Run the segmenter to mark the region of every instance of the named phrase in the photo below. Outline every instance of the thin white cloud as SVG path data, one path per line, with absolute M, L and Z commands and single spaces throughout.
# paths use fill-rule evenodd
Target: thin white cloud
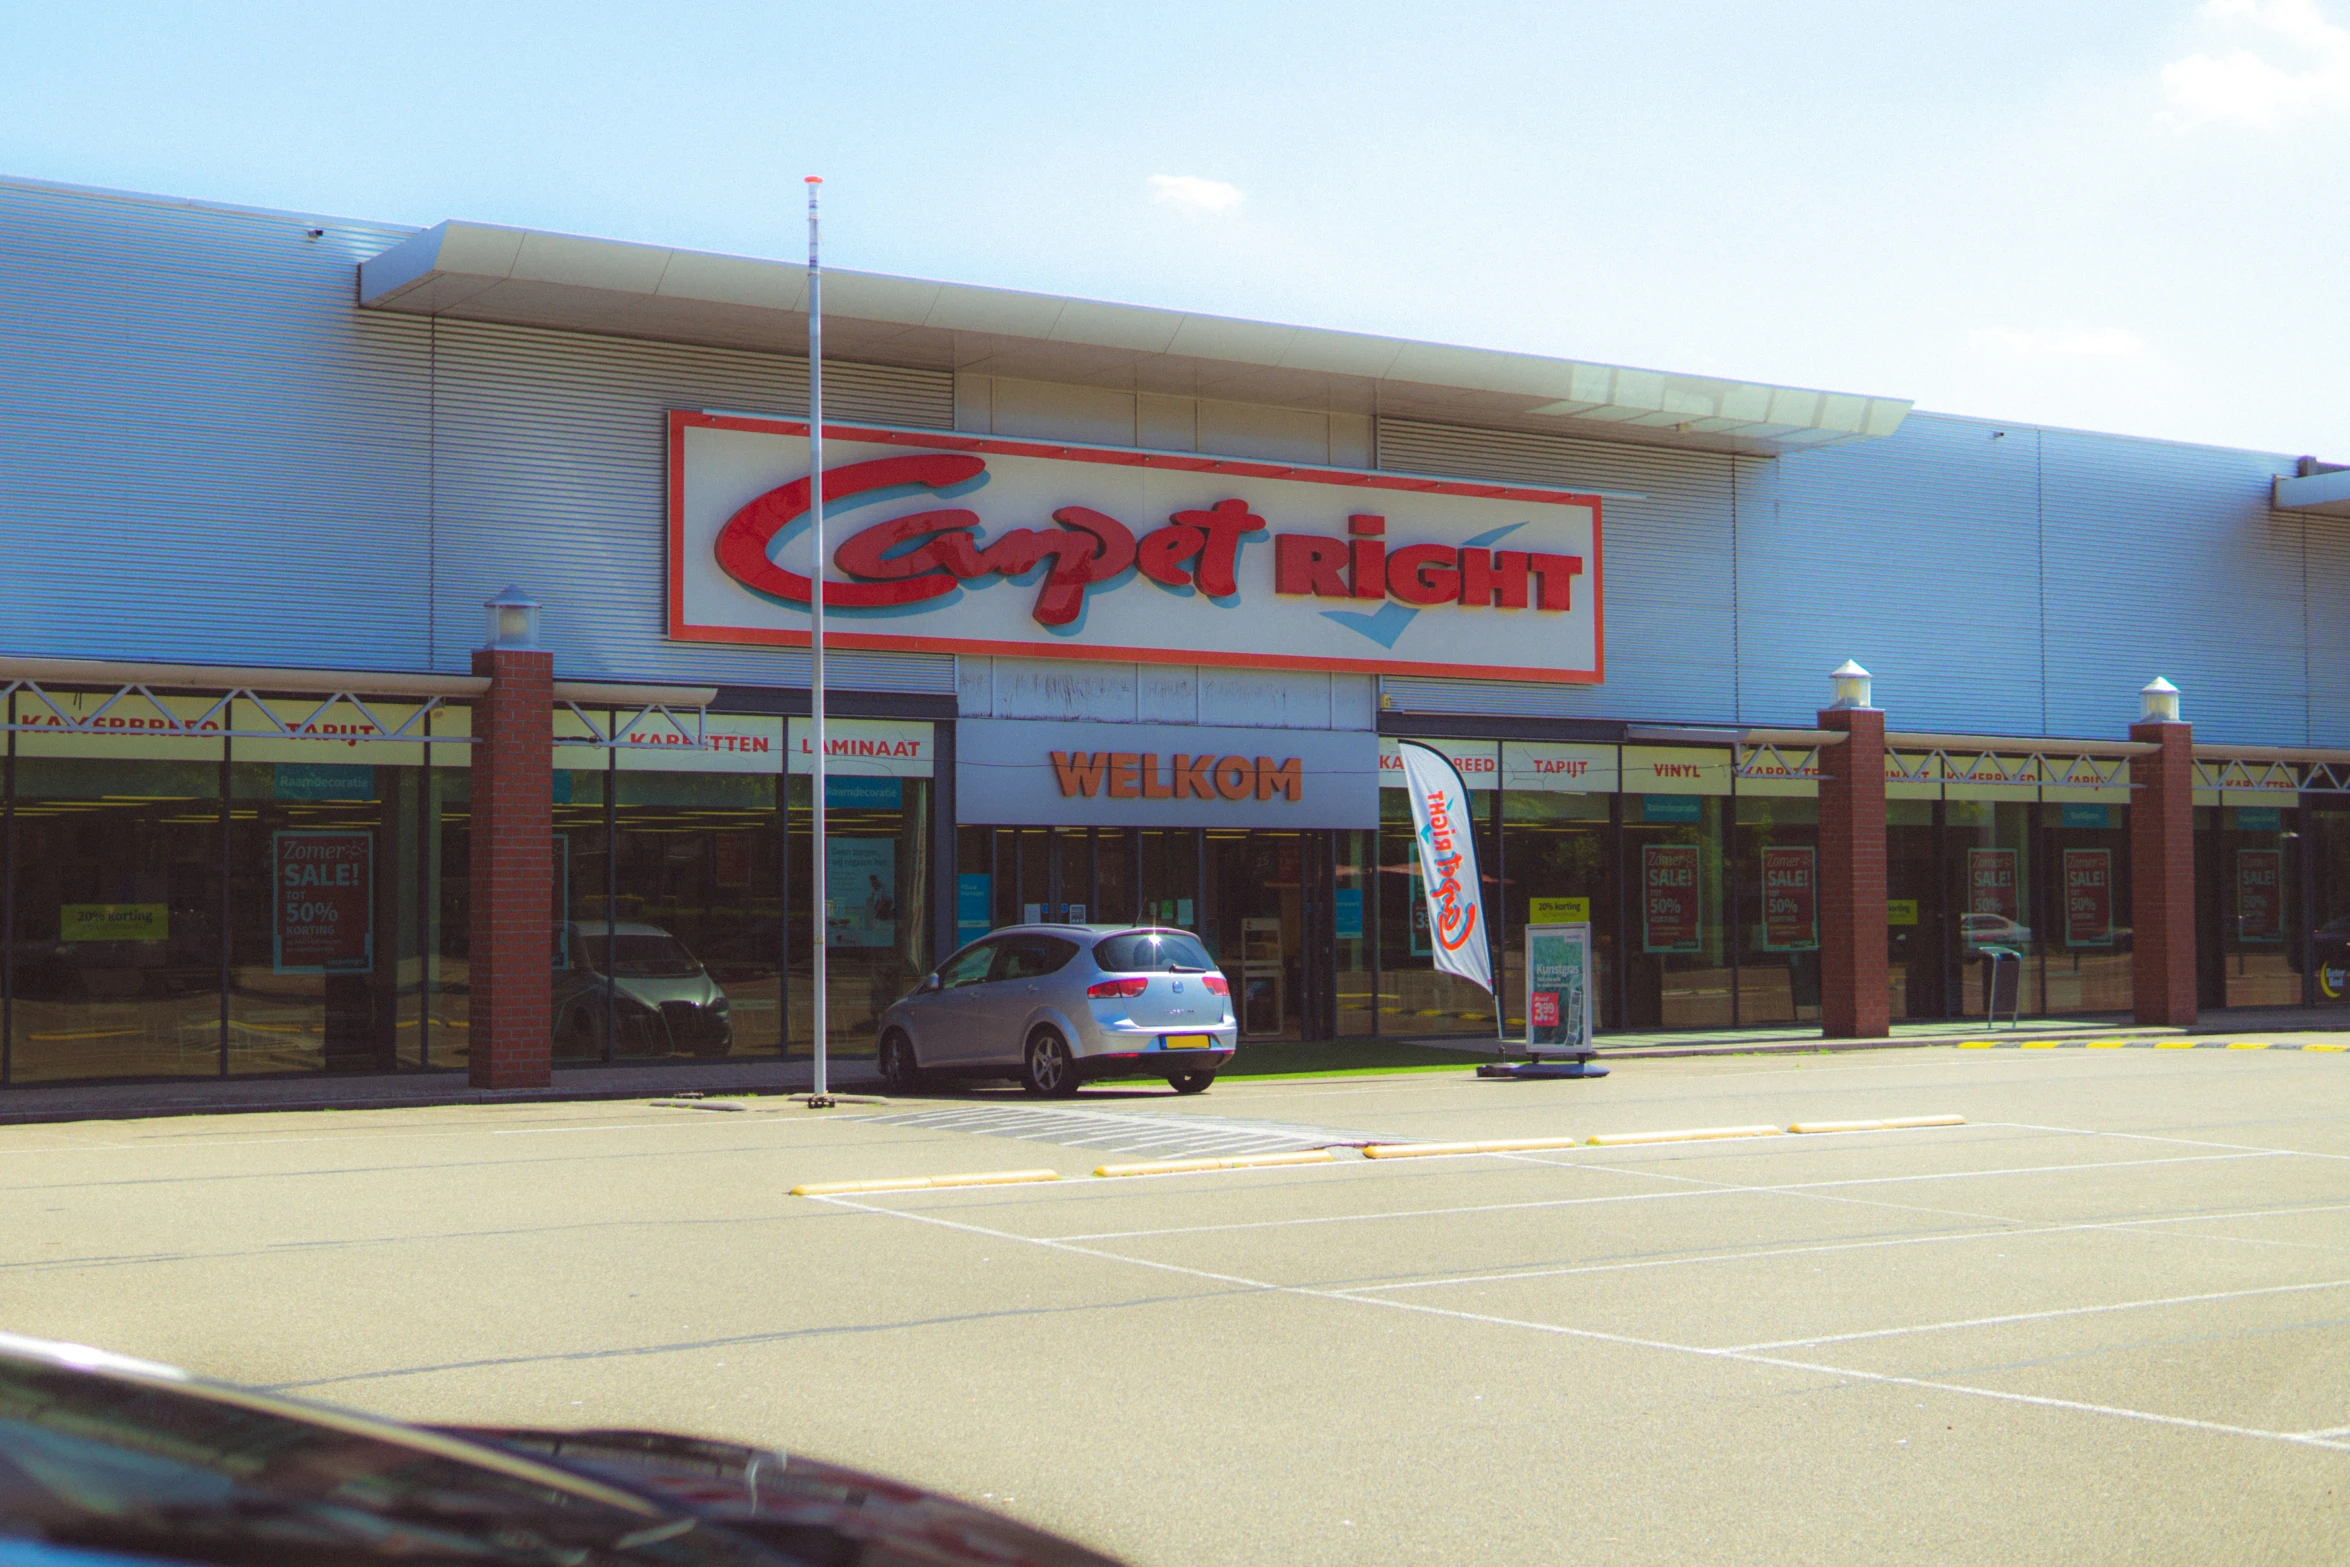
M 1243 201 L 1243 193 L 1233 184 L 1191 175 L 1153 174 L 1148 179 L 1152 201 L 1196 213 L 1224 213 L 1237 209 Z
M 2254 47 L 2240 46 L 2219 54 L 2197 51 L 2163 67 L 2162 84 L 2173 108 L 2164 118 L 2181 126 L 2225 122 L 2273 129 L 2289 116 L 2314 108 L 2350 105 L 2350 31 L 2327 20 L 2313 0 L 2205 0 L 2202 16 L 2250 39 Z
M 2146 345 L 2137 335 L 2122 328 L 2073 328 L 2060 330 L 2028 331 L 2004 327 L 1991 327 L 1970 332 L 1970 343 L 1979 348 L 1989 348 L 2019 357 L 2076 358 L 2125 358 L 2143 353 Z

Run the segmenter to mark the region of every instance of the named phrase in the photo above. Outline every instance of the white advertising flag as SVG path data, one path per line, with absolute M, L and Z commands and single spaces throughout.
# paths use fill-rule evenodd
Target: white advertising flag
M 1471 795 L 1456 768 L 1441 752 L 1407 739 L 1399 747 L 1415 830 L 1436 968 L 1462 977 L 1494 993 L 1491 960 L 1481 896 L 1481 882 L 1474 845 Z

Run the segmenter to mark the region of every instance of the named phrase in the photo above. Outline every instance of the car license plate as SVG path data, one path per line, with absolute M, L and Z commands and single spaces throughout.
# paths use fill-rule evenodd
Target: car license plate
M 1164 1050 L 1205 1050 L 1213 1047 L 1213 1036 L 1206 1034 L 1168 1034 L 1160 1037 L 1160 1048 Z

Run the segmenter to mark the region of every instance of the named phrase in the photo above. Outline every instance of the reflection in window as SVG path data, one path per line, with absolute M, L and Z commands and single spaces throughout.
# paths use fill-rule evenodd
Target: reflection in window
M 1815 1022 L 1820 1016 L 1817 799 L 1761 794 L 1738 797 L 1736 859 L 1738 927 L 1738 1020 L 1743 1024 Z
M 831 1049 L 870 1050 L 882 1011 L 912 988 L 931 966 L 932 779 L 829 774 L 827 781 L 827 911 L 824 934 L 829 980 L 828 1019 Z M 788 910 L 792 1042 L 795 1048 L 812 1042 L 813 1008 L 811 1003 L 813 916 L 806 894 L 812 879 L 812 777 L 796 773 L 789 778 L 790 884 L 795 891 Z M 1041 862 L 1044 834 L 1033 835 Z
M 1509 937 L 1502 954 L 1503 995 L 1514 1032 L 1525 1027 L 1524 929 L 1529 924 L 1591 923 L 1600 975 L 1612 976 L 1615 944 L 1610 795 L 1513 790 L 1504 793 L 1503 866 L 1505 878 L 1498 925 Z M 1613 999 L 1602 989 L 1603 1018 L 1612 1015 Z
M 615 770 L 559 769 L 555 811 L 557 900 L 568 913 L 553 980 L 551 1025 L 557 1061 L 706 1059 L 777 1054 L 781 1050 L 782 928 L 777 780 L 775 775 Z
M 1679 1029 L 1724 1027 L 1735 1021 L 1730 963 L 1723 918 L 1725 797 L 1648 794 L 1623 797 L 1625 862 L 1630 878 L 1627 980 L 1628 1023 L 1632 1027 Z
M 1480 986 L 1435 968 L 1425 892 L 1406 790 L 1384 787 L 1379 790 L 1381 818 L 1378 846 L 1379 1031 L 1390 1037 L 1444 1034 L 1491 1034 L 1495 1031 L 1494 1000 Z M 1471 797 L 1476 818 L 1475 843 L 1488 908 L 1495 900 L 1496 855 L 1492 829 L 1492 792 L 1476 792 Z
M 220 1069 L 221 833 L 218 762 L 20 755 L 15 760 L 13 998 L 9 1077 L 19 1083 L 89 1078 L 212 1075 Z

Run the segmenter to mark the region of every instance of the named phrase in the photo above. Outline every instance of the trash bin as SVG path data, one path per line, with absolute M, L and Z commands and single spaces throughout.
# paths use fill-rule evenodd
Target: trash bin
M 2012 1027 L 2020 1022 L 2020 998 L 2023 955 L 2015 949 L 1995 946 L 1977 948 L 1985 964 L 1984 991 L 1986 998 L 1987 1023 L 1995 1023 L 2001 1010 L 2007 1010 Z
M 1821 981 L 1818 952 L 1790 952 L 1788 960 L 1791 1001 L 1796 1008 L 1817 1007 L 1821 1004 Z

